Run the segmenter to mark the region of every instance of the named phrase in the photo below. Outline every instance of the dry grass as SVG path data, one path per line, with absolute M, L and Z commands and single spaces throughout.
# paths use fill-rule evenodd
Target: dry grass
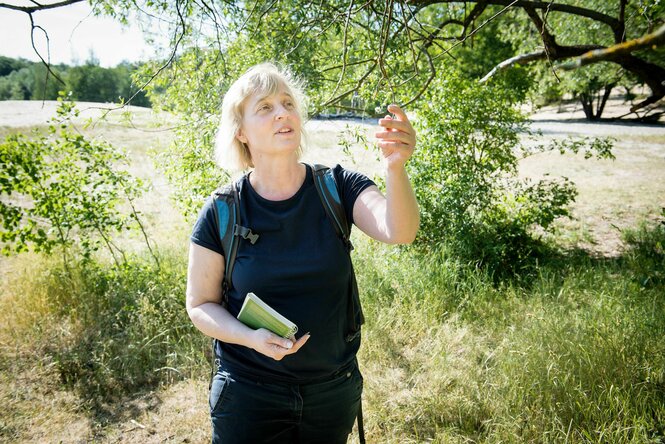
M 151 392 L 116 407 L 119 410 L 133 414 L 124 414 L 122 420 L 117 423 L 104 436 L 104 442 L 117 442 L 139 444 L 178 443 L 201 443 L 209 441 L 209 416 L 207 408 L 207 385 L 201 381 L 186 380 L 174 384 L 156 392 Z

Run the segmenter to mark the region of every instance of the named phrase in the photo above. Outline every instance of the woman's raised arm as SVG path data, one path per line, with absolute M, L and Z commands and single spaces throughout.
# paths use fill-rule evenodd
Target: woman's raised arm
M 415 131 L 404 112 L 396 105 L 390 105 L 387 110 L 395 114 L 395 118 L 388 116 L 378 121 L 383 130 L 375 134 L 381 151 L 386 163 L 386 195 L 384 196 L 376 186 L 369 187 L 362 192 L 354 204 L 353 213 L 355 225 L 372 238 L 387 243 L 411 243 L 415 238 L 419 224 L 419 208 L 405 168 L 406 163 L 413 153 L 416 142 L 416 136 Z

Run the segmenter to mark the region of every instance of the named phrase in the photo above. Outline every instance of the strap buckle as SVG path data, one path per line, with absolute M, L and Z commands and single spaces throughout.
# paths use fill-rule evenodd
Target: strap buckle
M 257 234 L 252 232 L 250 228 L 244 227 L 237 224 L 234 227 L 234 232 L 233 234 L 241 237 L 249 241 L 253 246 L 260 236 Z

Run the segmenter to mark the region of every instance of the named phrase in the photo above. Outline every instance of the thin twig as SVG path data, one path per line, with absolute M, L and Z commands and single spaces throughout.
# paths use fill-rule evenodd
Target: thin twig
M 343 44 L 342 65 L 342 69 L 338 79 L 338 81 L 331 95 L 335 95 L 339 89 L 340 86 L 345 76 L 346 72 L 347 65 L 348 45 L 348 27 L 351 15 L 351 11 L 353 7 L 354 1 L 352 0 L 349 5 L 347 16 L 345 23 L 343 37 Z
M 116 110 L 122 109 L 129 105 L 134 98 L 142 91 L 162 72 L 168 67 L 170 66 L 175 59 L 179 45 L 186 33 L 186 24 L 179 7 L 179 1 L 176 1 L 176 10 L 179 17 L 182 28 L 182 34 L 174 36 L 175 44 L 168 60 L 146 81 L 143 84 L 129 99 L 120 106 L 109 108 L 93 107 L 89 107 L 89 109 L 99 109 L 104 110 L 101 119 L 104 119 L 109 112 Z
M 35 25 L 32 13 L 28 13 L 31 25 L 31 44 L 33 49 L 44 65 L 47 70 L 47 77 L 49 73 L 55 78 L 62 84 L 65 85 L 65 82 L 57 75 L 52 71 L 50 64 L 50 40 L 47 31 L 39 25 Z M 47 43 L 47 56 L 48 62 L 44 59 L 36 47 L 34 39 L 34 35 L 35 29 L 39 29 L 44 33 Z

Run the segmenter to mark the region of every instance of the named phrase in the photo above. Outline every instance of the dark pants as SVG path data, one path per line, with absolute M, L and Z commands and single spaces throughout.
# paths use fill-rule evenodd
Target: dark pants
M 210 393 L 210 404 L 213 434 L 212 444 L 251 444 L 285 443 L 312 444 L 316 443 L 329 444 L 346 443 L 357 415 L 360 403 L 363 381 L 357 366 L 336 376 L 325 382 L 303 385 L 278 384 L 252 381 L 220 371 L 213 378 Z

